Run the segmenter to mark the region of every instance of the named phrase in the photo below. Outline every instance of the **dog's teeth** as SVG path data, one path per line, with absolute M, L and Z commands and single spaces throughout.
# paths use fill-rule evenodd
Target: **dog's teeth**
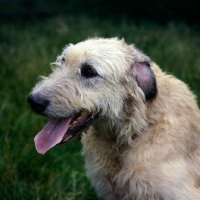
M 77 120 L 74 120 L 70 125 L 69 123 L 69 127 L 70 127 L 77 123 Z
M 83 116 L 79 116 L 77 119 L 77 121 L 81 119 L 82 117 Z
M 83 116 L 85 116 L 87 114 L 83 112 L 84 113 L 81 113 L 80 117 Z
M 81 115 L 76 119 L 78 120 L 83 119 L 81 118 L 85 117 L 86 114 L 85 113 L 81 113 Z

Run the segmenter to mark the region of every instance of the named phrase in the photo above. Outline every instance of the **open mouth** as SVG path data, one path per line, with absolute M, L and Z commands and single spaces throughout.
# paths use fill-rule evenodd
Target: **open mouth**
M 77 117 L 72 118 L 72 119 L 68 127 L 68 129 L 66 133 L 64 135 L 60 143 L 58 144 L 62 144 L 67 142 L 75 136 L 76 136 L 87 129 L 98 117 L 98 115 L 95 115 L 82 113 L 82 114 Z
M 45 154 L 48 150 L 58 144 L 61 144 L 66 143 L 76 136 L 80 135 L 80 134 L 88 128 L 99 116 L 98 114 L 94 115 L 92 114 L 82 113 L 77 116 L 70 117 L 57 119 L 51 119 L 44 127 L 35 137 L 34 139 L 37 152 L 41 154 Z

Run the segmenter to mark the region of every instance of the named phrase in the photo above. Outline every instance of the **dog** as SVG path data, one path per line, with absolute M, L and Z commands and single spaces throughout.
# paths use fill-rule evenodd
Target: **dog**
M 109 200 L 200 200 L 200 112 L 194 95 L 183 82 L 171 75 L 165 73 L 146 55 L 132 44 L 128 45 L 123 39 L 113 38 L 108 39 L 100 38 L 90 38 L 82 42 L 66 46 L 61 54 L 53 64 L 52 73 L 48 77 L 44 77 L 33 89 L 28 98 L 29 106 L 37 113 L 49 117 L 50 121 L 34 138 L 37 152 L 43 154 L 56 145 L 66 143 L 75 137 L 80 136 L 83 146 L 83 154 L 85 158 L 85 167 L 89 178 L 99 197 Z

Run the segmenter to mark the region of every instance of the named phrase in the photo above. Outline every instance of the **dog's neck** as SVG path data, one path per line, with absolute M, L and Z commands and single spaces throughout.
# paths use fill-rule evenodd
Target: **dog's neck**
M 113 140 L 113 141 L 117 139 L 116 134 L 115 126 L 114 128 L 109 121 L 109 119 L 104 117 L 103 117 L 101 118 L 96 122 L 95 123 L 93 126 L 96 134 L 102 138 L 106 139 L 107 140 Z
M 140 113 L 138 110 L 134 112 L 130 113 L 130 109 L 131 108 L 127 109 L 128 114 L 124 112 L 120 115 L 121 117 L 113 119 L 112 119 L 105 117 L 100 118 L 93 126 L 96 134 L 100 137 L 106 140 L 110 140 L 114 141 L 119 145 L 130 144 L 137 136 L 142 134 L 143 128 L 144 130 L 147 126 L 146 118 L 143 115 L 143 113 Z M 135 107 L 132 111 L 136 109 Z M 124 115 L 125 116 L 127 117 L 125 119 Z

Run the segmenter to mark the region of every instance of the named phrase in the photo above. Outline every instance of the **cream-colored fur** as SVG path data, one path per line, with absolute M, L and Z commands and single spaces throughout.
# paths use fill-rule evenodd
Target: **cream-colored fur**
M 51 117 L 61 118 L 73 115 L 75 113 L 82 111 L 90 113 L 100 113 L 100 118 L 91 126 L 87 132 L 82 134 L 83 152 L 86 162 L 85 166 L 88 176 L 98 195 L 108 200 L 200 200 L 200 112 L 193 94 L 184 83 L 174 77 L 161 71 L 159 67 L 146 56 L 132 45 L 128 45 L 122 40 L 115 38 L 110 39 L 94 38 L 76 44 L 67 46 L 54 64 L 53 72 L 49 77 L 45 78 L 33 89 L 32 94 L 38 93 L 50 101 L 50 103 L 44 114 Z M 149 63 L 155 77 L 150 77 L 144 78 L 137 74 L 137 63 Z M 157 86 L 157 95 L 150 99 L 145 99 L 146 85 L 151 84 L 147 79 L 156 78 Z M 86 63 L 94 68 L 97 72 L 99 76 L 87 79 L 81 76 L 80 71 L 83 63 Z M 141 78 L 142 85 L 140 87 L 138 79 Z

